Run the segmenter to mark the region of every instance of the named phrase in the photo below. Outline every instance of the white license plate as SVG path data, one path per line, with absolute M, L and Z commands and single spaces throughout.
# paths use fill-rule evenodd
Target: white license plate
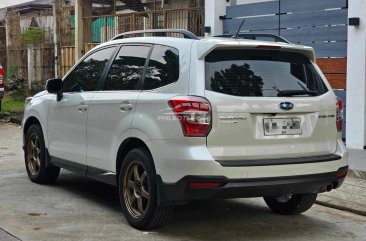
M 264 134 L 267 135 L 297 135 L 302 134 L 302 131 L 300 126 L 301 122 L 301 118 L 295 117 L 297 118 L 264 118 L 263 120 Z

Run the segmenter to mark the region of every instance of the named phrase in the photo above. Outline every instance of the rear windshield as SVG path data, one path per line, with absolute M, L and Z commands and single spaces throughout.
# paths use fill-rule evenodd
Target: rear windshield
M 206 74 L 206 89 L 220 93 L 238 96 L 261 96 L 265 97 L 288 96 L 314 96 L 321 95 L 328 91 L 325 85 L 309 59 L 303 54 L 271 50 L 229 50 L 216 50 L 210 53 L 206 58 L 205 68 Z

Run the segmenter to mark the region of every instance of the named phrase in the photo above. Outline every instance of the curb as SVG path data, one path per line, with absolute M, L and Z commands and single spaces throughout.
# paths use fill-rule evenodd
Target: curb
M 336 209 L 339 210 L 344 211 L 358 215 L 365 216 L 366 216 L 366 212 L 361 210 L 355 210 L 357 209 L 347 207 L 334 204 L 327 202 L 316 200 L 316 204 L 330 208 Z
M 366 180 L 366 171 L 356 170 L 354 170 L 350 169 L 348 175 L 348 177 L 354 178 L 358 178 L 361 179 Z

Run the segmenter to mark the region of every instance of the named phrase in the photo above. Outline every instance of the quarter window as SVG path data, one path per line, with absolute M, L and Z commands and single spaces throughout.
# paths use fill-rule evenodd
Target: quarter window
M 104 90 L 134 90 L 138 88 L 138 83 L 140 82 L 147 56 L 150 50 L 150 46 L 123 46 L 114 60 L 110 69 L 108 75 L 106 79 Z
M 117 47 L 109 47 L 111 48 L 106 48 L 93 53 L 86 58 L 68 75 L 64 81 L 63 86 L 63 92 L 75 92 L 92 91 L 96 91 L 97 85 L 108 62 L 114 52 Z
M 159 45 L 155 45 L 152 52 L 147 69 L 146 68 L 146 73 L 144 81 L 144 89 L 147 90 L 158 88 L 169 84 L 174 82 L 178 80 L 179 76 L 179 59 L 178 50 L 174 48 Z

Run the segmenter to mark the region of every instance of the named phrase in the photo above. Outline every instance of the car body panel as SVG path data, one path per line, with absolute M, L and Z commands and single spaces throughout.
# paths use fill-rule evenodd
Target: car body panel
M 89 108 L 91 100 L 96 92 L 83 92 L 79 93 L 65 93 L 61 101 L 57 101 L 55 96 L 52 98 L 49 109 L 48 118 L 48 150 L 50 155 L 59 158 L 73 161 L 80 164 L 86 164 L 86 153 L 87 149 L 86 132 L 86 127 L 88 112 L 88 110 L 84 111 L 79 111 L 79 106 L 85 105 L 88 109 Z

